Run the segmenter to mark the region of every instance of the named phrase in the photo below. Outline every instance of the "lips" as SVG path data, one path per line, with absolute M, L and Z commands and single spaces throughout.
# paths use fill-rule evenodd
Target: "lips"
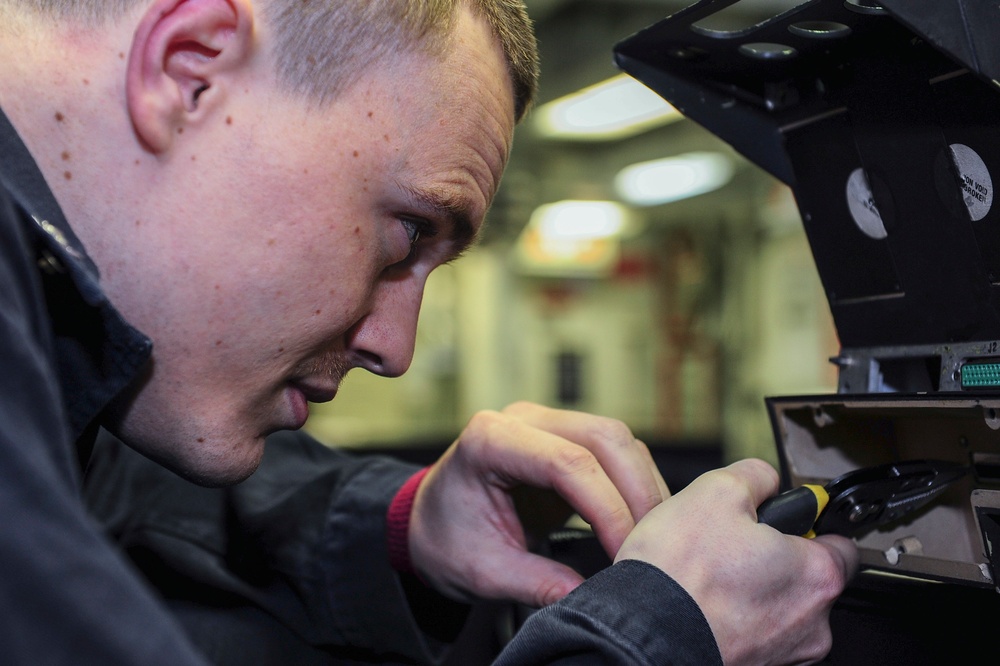
M 303 395 L 307 401 L 315 403 L 322 403 L 332 401 L 335 397 L 338 390 L 336 386 L 328 387 L 317 384 L 304 381 L 295 381 L 291 383 L 292 387 Z
M 293 421 L 290 425 L 291 429 L 299 429 L 306 423 L 309 413 L 308 402 L 320 403 L 333 400 L 337 392 L 337 387 L 326 387 L 301 381 L 289 382 L 287 393 L 292 412 Z

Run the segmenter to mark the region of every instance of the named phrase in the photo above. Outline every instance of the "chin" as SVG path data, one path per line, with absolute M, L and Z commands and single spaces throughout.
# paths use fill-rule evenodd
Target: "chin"
M 209 441 L 199 442 L 195 445 L 165 446 L 161 443 L 157 446 L 134 446 L 139 452 L 189 481 L 205 487 L 220 487 L 234 485 L 244 480 L 254 473 L 260 464 L 264 448 L 263 437 L 241 442 L 234 438 L 223 443 Z
M 211 446 L 206 446 L 206 450 L 201 450 L 190 460 L 186 460 L 176 472 L 196 484 L 209 487 L 219 487 L 237 484 L 252 475 L 260 465 L 264 448 L 264 440 L 260 439 L 250 443 L 246 443 L 239 447 L 225 446 L 221 452 L 213 450 Z
M 208 487 L 228 486 L 241 482 L 257 470 L 263 455 L 265 438 L 246 427 L 229 422 L 197 423 L 190 419 L 149 418 L 150 414 L 175 413 L 179 410 L 164 410 L 136 409 L 137 403 L 128 402 L 108 410 L 105 427 L 133 449 L 191 482 Z
M 214 465 L 197 464 L 174 467 L 168 466 L 179 475 L 196 484 L 207 487 L 222 487 L 234 485 L 244 480 L 253 474 L 259 466 L 261 456 L 257 456 L 253 461 L 239 461 L 239 464 L 234 464 L 235 461 L 225 461 L 224 464 Z

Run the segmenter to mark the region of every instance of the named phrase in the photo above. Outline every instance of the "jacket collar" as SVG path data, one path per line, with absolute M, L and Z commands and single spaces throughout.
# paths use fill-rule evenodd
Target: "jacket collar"
M 109 301 L 101 288 L 98 269 L 71 228 L 35 161 L 4 113 L 0 109 L 0 184 L 34 223 L 24 220 L 38 249 L 38 264 L 46 294 L 49 315 L 55 329 L 54 340 L 57 373 L 72 434 L 77 438 L 93 428 L 99 415 L 116 396 L 138 377 L 151 356 L 152 344 L 150 339 L 127 322 Z
M 5 114 L 0 109 L 0 154 L 3 158 L 0 162 L 0 184 L 8 190 L 19 205 L 33 217 L 38 225 L 47 233 L 73 258 L 75 263 L 89 273 L 92 280 L 96 281 L 99 275 L 97 267 L 85 252 L 81 243 L 69 225 L 35 161 Z

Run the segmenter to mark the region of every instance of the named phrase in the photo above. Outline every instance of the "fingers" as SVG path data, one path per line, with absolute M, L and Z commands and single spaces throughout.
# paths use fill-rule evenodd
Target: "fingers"
M 753 506 L 753 516 L 756 521 L 756 508 L 767 499 L 776 494 L 779 488 L 779 477 L 777 471 L 769 464 L 762 460 L 750 458 L 737 461 L 724 468 L 725 471 L 736 476 L 739 480 L 747 485 L 749 493 L 748 498 Z
M 738 461 L 729 466 L 729 470 L 745 478 L 750 488 L 751 501 L 758 506 L 777 492 L 779 483 L 777 475 L 773 468 L 762 461 L 750 459 Z M 840 574 L 838 578 L 845 581 L 850 579 L 859 567 L 859 552 L 854 542 L 847 538 L 836 535 L 820 535 L 810 541 L 827 549 Z
M 474 417 L 465 431 L 455 452 L 472 475 L 488 479 L 492 477 L 494 485 L 507 489 L 522 483 L 555 490 L 592 526 L 605 549 L 614 554 L 635 523 L 629 507 L 615 483 L 595 456 L 586 448 L 575 444 L 555 434 L 534 427 L 523 421 L 492 412 L 481 412 Z
M 648 467 L 652 471 L 660 496 L 660 501 L 670 498 L 671 492 L 666 482 L 663 478 L 648 446 L 642 441 L 637 439 L 636 442 L 638 444 L 640 452 L 645 460 Z M 637 521 L 642 516 L 636 516 Z
M 538 555 L 511 549 L 493 553 L 489 560 L 483 566 L 480 579 L 485 583 L 480 593 L 484 598 L 512 600 L 536 608 L 540 608 L 554 603 L 568 594 L 583 582 L 584 578 L 577 572 L 568 566 Z M 517 576 L 509 576 L 510 571 L 517 571 Z
M 860 557 L 856 544 L 850 539 L 837 535 L 819 535 L 811 541 L 828 549 L 831 557 L 841 574 L 841 579 L 845 581 L 850 580 L 858 570 Z
M 671 494 L 645 444 L 635 438 L 627 426 L 618 420 L 571 411 L 554 409 L 520 401 L 509 406 L 502 412 L 542 431 L 550 433 L 586 449 L 595 457 L 608 477 L 619 491 L 635 521 L 639 520 L 651 509 Z
M 409 539 L 413 564 L 436 589 L 455 598 L 513 598 L 537 606 L 554 602 L 582 580 L 571 568 L 527 553 L 528 537 L 518 515 L 511 490 L 523 486 L 554 490 L 591 526 L 605 551 L 613 558 L 638 521 L 670 494 L 648 448 L 617 420 L 519 402 L 501 412 L 483 411 L 474 416 L 456 441 L 432 469 L 417 492 L 411 515 Z

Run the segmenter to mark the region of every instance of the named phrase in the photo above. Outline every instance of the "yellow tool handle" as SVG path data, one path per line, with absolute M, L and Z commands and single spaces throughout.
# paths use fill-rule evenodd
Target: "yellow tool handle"
M 758 522 L 772 526 L 783 533 L 811 538 L 815 536 L 813 528 L 816 521 L 829 501 L 829 495 L 823 486 L 808 484 L 782 493 L 765 501 L 758 509 Z

